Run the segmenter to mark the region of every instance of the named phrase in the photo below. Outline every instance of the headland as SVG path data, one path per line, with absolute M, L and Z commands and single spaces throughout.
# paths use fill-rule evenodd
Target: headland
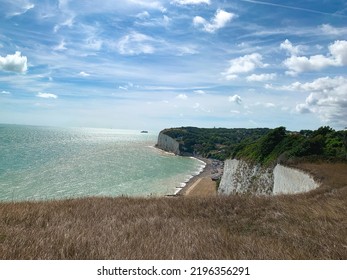
M 324 160 L 344 161 L 347 156 L 347 131 L 336 131 L 329 127 L 322 127 L 315 131 L 306 130 L 298 132 L 287 131 L 283 126 L 273 129 L 262 128 L 254 129 L 233 129 L 215 128 L 211 129 L 191 127 L 182 127 L 177 128 L 165 129 L 158 135 L 157 147 L 180 156 L 192 156 L 205 162 L 206 166 L 202 172 L 190 180 L 183 189 L 175 194 L 180 195 L 191 195 L 242 194 L 242 193 L 267 195 L 288 194 L 306 192 L 319 187 L 319 183 L 309 174 L 298 167 L 296 162 Z M 216 182 L 218 180 L 218 191 Z

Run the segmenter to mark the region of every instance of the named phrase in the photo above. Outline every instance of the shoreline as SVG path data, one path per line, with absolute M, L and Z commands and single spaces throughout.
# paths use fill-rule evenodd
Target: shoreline
M 213 196 L 217 195 L 217 185 L 216 180 L 221 178 L 223 174 L 224 162 L 218 160 L 201 157 L 195 156 L 187 156 L 204 163 L 204 166 L 198 174 L 193 174 L 186 182 L 182 182 L 181 185 L 183 187 L 176 187 L 175 193 L 165 195 L 168 197 L 191 196 Z M 152 146 L 158 150 L 166 154 L 178 156 L 183 156 L 181 155 L 177 155 L 171 152 L 166 151 L 160 148 L 156 145 Z M 182 157 L 187 157 L 186 155 Z
M 212 196 L 217 195 L 217 185 L 215 180 L 211 179 L 218 176 L 222 177 L 224 164 L 222 161 L 201 157 L 189 155 L 190 156 L 176 155 L 175 153 L 166 151 L 160 148 L 156 145 L 152 146 L 152 147 L 166 154 L 175 156 L 188 157 L 192 158 L 199 161 L 204 164 L 204 165 L 198 174 L 192 174 L 190 178 L 186 181 L 181 183 L 181 187 L 176 187 L 175 191 L 171 194 L 164 195 L 168 197 L 191 196 Z
M 183 188 L 178 189 L 174 195 L 175 196 L 212 196 L 217 194 L 216 184 L 216 180 L 211 179 L 214 178 L 221 177 L 223 173 L 223 162 L 211 159 L 199 157 L 192 157 L 206 164 L 200 173 L 191 177 L 188 181 Z

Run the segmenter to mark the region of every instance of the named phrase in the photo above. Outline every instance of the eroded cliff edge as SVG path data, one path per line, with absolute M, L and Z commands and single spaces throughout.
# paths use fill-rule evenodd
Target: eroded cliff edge
M 277 164 L 273 171 L 274 177 L 274 181 L 273 194 L 288 194 L 306 192 L 314 189 L 319 187 L 319 185 L 313 178 L 313 177 L 301 170 L 296 169 L 287 167 Z
M 179 142 L 176 140 L 167 135 L 166 135 L 164 131 L 163 131 L 159 133 L 157 142 L 156 147 L 165 151 L 176 154 L 177 155 L 181 155 L 180 146 Z
M 241 193 L 264 194 L 268 195 L 277 194 L 290 194 L 306 192 L 319 187 L 319 184 L 308 174 L 303 171 L 294 168 L 288 167 L 278 164 L 273 167 L 265 167 L 259 163 L 250 163 L 249 161 L 233 159 L 228 159 L 224 161 L 224 169 L 219 186 L 218 193 L 222 195 L 236 194 Z M 157 147 L 165 151 L 173 153 L 177 155 L 192 155 L 192 153 L 188 153 L 180 142 L 180 138 L 175 139 L 166 134 L 164 129 L 158 136 Z
M 274 167 L 263 167 L 258 164 L 254 164 L 241 160 L 233 159 L 225 160 L 224 167 L 224 172 L 220 184 L 218 192 L 220 194 L 236 194 L 241 193 L 264 194 L 290 194 L 306 192 L 319 187 L 319 184 L 308 174 L 300 170 L 288 167 L 278 164 Z

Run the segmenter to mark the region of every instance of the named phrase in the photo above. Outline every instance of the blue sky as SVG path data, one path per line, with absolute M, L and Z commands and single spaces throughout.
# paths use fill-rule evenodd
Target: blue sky
M 103 127 L 158 130 L 168 127 L 186 126 L 215 127 L 276 127 L 282 125 L 292 130 L 314 129 L 326 124 L 339 130 L 347 126 L 347 2 L 330 0 L 284 1 L 267 0 L 262 1 L 244 0 L 223 1 L 211 0 L 127 0 L 123 1 L 59 0 L 0 0 L 0 123 L 70 126 Z

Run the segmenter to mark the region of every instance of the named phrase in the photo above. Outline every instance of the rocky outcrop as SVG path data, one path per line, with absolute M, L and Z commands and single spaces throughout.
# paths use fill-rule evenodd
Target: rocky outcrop
M 156 145 L 158 148 L 168 152 L 175 153 L 173 154 L 179 155 L 181 154 L 180 149 L 180 144 L 174 139 L 167 135 L 162 132 L 160 132 L 158 136 L 157 145 Z
M 224 166 L 224 172 L 220 183 L 218 193 L 223 194 L 252 193 L 255 194 L 290 194 L 309 191 L 320 186 L 309 175 L 302 171 L 287 167 L 278 164 L 275 168 L 265 168 L 257 164 L 252 164 L 242 160 L 231 159 L 233 160 L 226 160 Z

